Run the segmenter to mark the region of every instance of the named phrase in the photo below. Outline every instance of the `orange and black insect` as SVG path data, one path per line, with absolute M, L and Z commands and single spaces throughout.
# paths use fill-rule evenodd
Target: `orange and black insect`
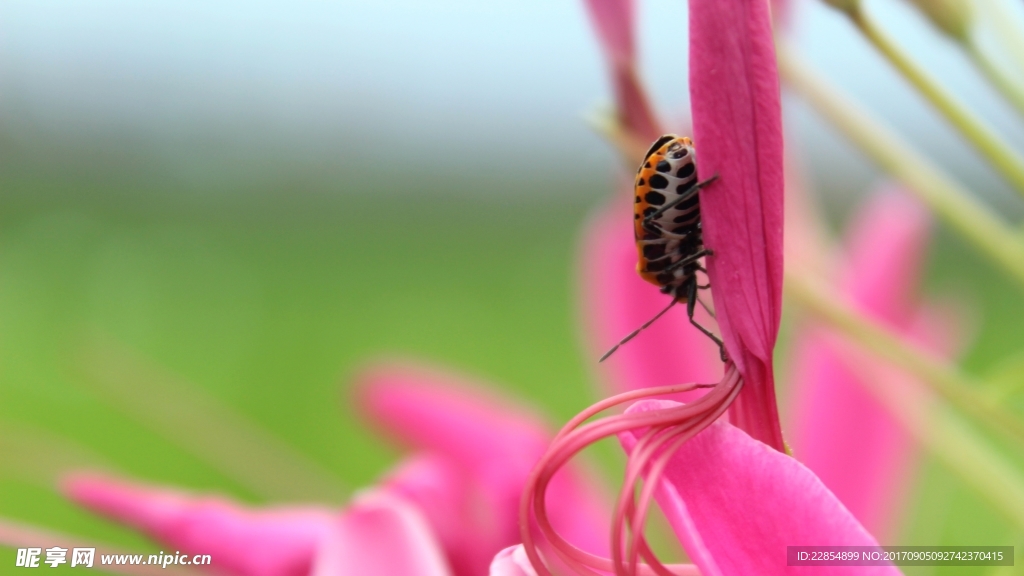
M 653 318 L 623 339 L 602 357 L 601 362 L 664 314 L 677 303 L 686 303 L 689 321 L 719 345 L 722 350 L 722 341 L 706 328 L 695 321 L 693 317 L 699 289 L 708 289 L 710 285 L 700 285 L 696 273 L 700 271 L 706 273 L 699 260 L 704 256 L 714 254 L 703 245 L 699 195 L 700 188 L 715 180 L 716 175 L 704 181 L 698 180 L 694 146 L 689 138 L 666 134 L 658 139 L 647 153 L 637 173 L 635 183 L 634 228 L 638 257 L 637 271 L 643 279 L 661 288 L 661 292 L 673 297 L 672 302 Z

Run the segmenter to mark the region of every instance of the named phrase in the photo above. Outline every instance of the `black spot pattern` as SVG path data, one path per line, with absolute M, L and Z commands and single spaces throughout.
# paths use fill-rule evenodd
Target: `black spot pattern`
M 661 206 L 665 203 L 666 199 L 665 195 L 659 192 L 655 191 L 651 191 L 645 195 L 644 200 L 649 204 L 657 206 Z
M 657 211 L 657 209 L 652 207 L 649 207 L 645 209 L 643 213 L 644 217 L 645 217 L 649 216 Z
M 650 177 L 650 186 L 655 189 L 665 189 L 668 185 L 668 179 L 660 174 L 656 174 Z
M 664 135 L 655 142 L 653 144 L 644 157 L 646 159 L 651 156 L 663 146 L 674 139 L 674 136 L 670 135 Z M 678 146 L 678 143 L 674 143 L 668 147 L 672 150 L 672 146 Z M 648 163 L 647 167 L 650 167 Z
M 646 183 L 644 178 L 640 178 L 637 183 L 637 186 L 644 186 L 645 184 Z
M 675 209 L 681 211 L 688 211 L 694 208 L 699 207 L 699 197 L 695 195 L 675 206 Z
M 659 172 L 666 173 L 671 171 L 671 164 L 667 160 L 661 159 L 663 160 L 659 161 L 655 168 Z
M 667 259 L 665 260 L 659 260 L 649 261 L 646 266 L 646 271 L 651 272 L 658 272 L 663 270 L 667 267 L 671 265 L 671 261 Z
M 640 196 L 635 196 L 635 203 L 641 203 L 642 199 L 641 200 Z
M 665 243 L 660 243 L 656 244 L 648 244 L 643 247 L 643 254 L 645 258 L 652 259 L 659 258 L 664 256 L 666 247 Z
M 695 171 L 693 163 L 686 163 L 681 167 L 677 173 L 677 177 L 682 178 L 688 178 L 693 175 L 694 171 Z

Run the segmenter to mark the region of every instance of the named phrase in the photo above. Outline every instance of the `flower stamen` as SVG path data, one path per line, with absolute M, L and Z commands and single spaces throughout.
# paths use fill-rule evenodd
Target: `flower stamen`
M 566 568 L 576 574 L 591 575 L 597 570 L 624 576 L 648 575 L 669 576 L 692 573 L 691 565 L 665 565 L 658 561 L 644 537 L 643 529 L 654 491 L 671 456 L 680 446 L 709 426 L 724 414 L 742 388 L 743 380 L 735 366 L 729 362 L 722 380 L 714 384 L 687 384 L 643 389 L 620 394 L 597 403 L 577 415 L 560 431 L 529 477 L 520 504 L 520 526 L 524 548 L 539 576 L 551 576 L 545 556 L 556 558 Z M 562 538 L 551 524 L 546 508 L 546 489 L 557 471 L 584 448 L 602 439 L 627 433 L 640 436 L 629 454 L 624 483 L 619 493 L 612 518 L 612 559 L 603 558 L 580 549 Z M 618 414 L 587 422 L 592 417 L 607 409 L 641 399 L 694 390 L 701 388 L 711 389 L 708 393 L 692 403 L 659 410 Z M 639 500 L 635 497 L 639 487 Z

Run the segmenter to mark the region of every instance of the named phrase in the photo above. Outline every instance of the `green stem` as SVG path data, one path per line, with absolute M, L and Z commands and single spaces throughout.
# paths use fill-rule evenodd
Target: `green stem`
M 906 394 L 899 398 L 890 398 L 886 404 L 892 404 L 894 399 L 900 401 L 902 405 L 889 406 L 890 410 L 917 441 L 988 500 L 995 510 L 1003 514 L 1019 528 L 1024 528 L 1024 478 L 981 436 L 955 413 L 940 406 L 919 410 L 907 407 L 906 402 L 924 402 L 929 399 L 926 394 Z M 876 395 L 886 394 L 881 385 Z
M 1024 159 L 1014 152 L 1010 145 L 984 123 L 982 119 L 974 114 L 920 67 L 876 24 L 865 10 L 859 8 L 848 13 L 851 19 L 863 33 L 916 88 L 969 140 L 1016 189 L 1020 195 L 1024 197 Z
M 982 393 L 983 386 L 944 360 L 908 342 L 904 338 L 865 316 L 839 300 L 809 275 L 791 272 L 786 272 L 784 288 L 799 303 L 863 348 L 889 361 L 918 378 L 959 410 L 974 417 L 977 421 L 1008 438 L 1017 445 L 1024 445 L 1024 424 L 995 401 Z
M 1024 115 L 1024 87 L 1005 73 L 979 46 L 972 36 L 962 44 L 975 63 L 997 89 L 1017 110 L 1020 114 Z
M 888 127 L 825 80 L 800 58 L 784 39 L 778 38 L 777 43 L 779 70 L 791 86 L 801 92 L 808 101 L 837 126 L 872 159 L 885 170 L 904 183 L 930 208 L 1024 286 L 1024 238 L 985 207 L 975 200 L 968 191 L 917 151 Z
M 1024 70 L 1024 25 L 1022 25 L 1021 20 L 1005 2 L 1014 0 L 984 0 L 976 2 L 975 7 L 984 9 L 986 23 L 991 26 L 996 38 L 1002 49 L 1015 63 L 1014 65 L 1019 69 Z
M 893 382 L 891 374 L 871 370 L 875 363 L 863 361 L 858 354 L 844 354 L 844 363 L 861 376 L 858 380 L 916 440 L 993 504 L 994 508 L 1019 527 L 1024 527 L 1024 478 L 981 436 L 955 412 L 939 402 L 937 398 L 912 380 Z M 857 344 L 890 360 L 932 387 L 955 405 L 966 408 L 983 422 L 988 423 L 987 408 L 979 410 L 972 406 L 987 406 L 971 398 L 973 391 L 967 388 L 966 378 L 950 367 L 911 346 L 885 329 L 866 321 L 853 310 L 837 302 L 811 279 L 795 274 L 787 274 L 785 287 L 788 293 Z

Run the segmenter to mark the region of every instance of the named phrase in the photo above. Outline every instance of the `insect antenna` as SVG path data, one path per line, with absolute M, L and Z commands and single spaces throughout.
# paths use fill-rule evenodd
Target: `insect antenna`
M 674 298 L 671 303 L 652 318 L 645 323 L 640 327 L 632 332 L 621 340 L 600 358 L 599 362 L 602 362 L 612 355 L 618 348 L 638 335 L 642 331 L 647 328 L 662 316 L 678 302 Z

